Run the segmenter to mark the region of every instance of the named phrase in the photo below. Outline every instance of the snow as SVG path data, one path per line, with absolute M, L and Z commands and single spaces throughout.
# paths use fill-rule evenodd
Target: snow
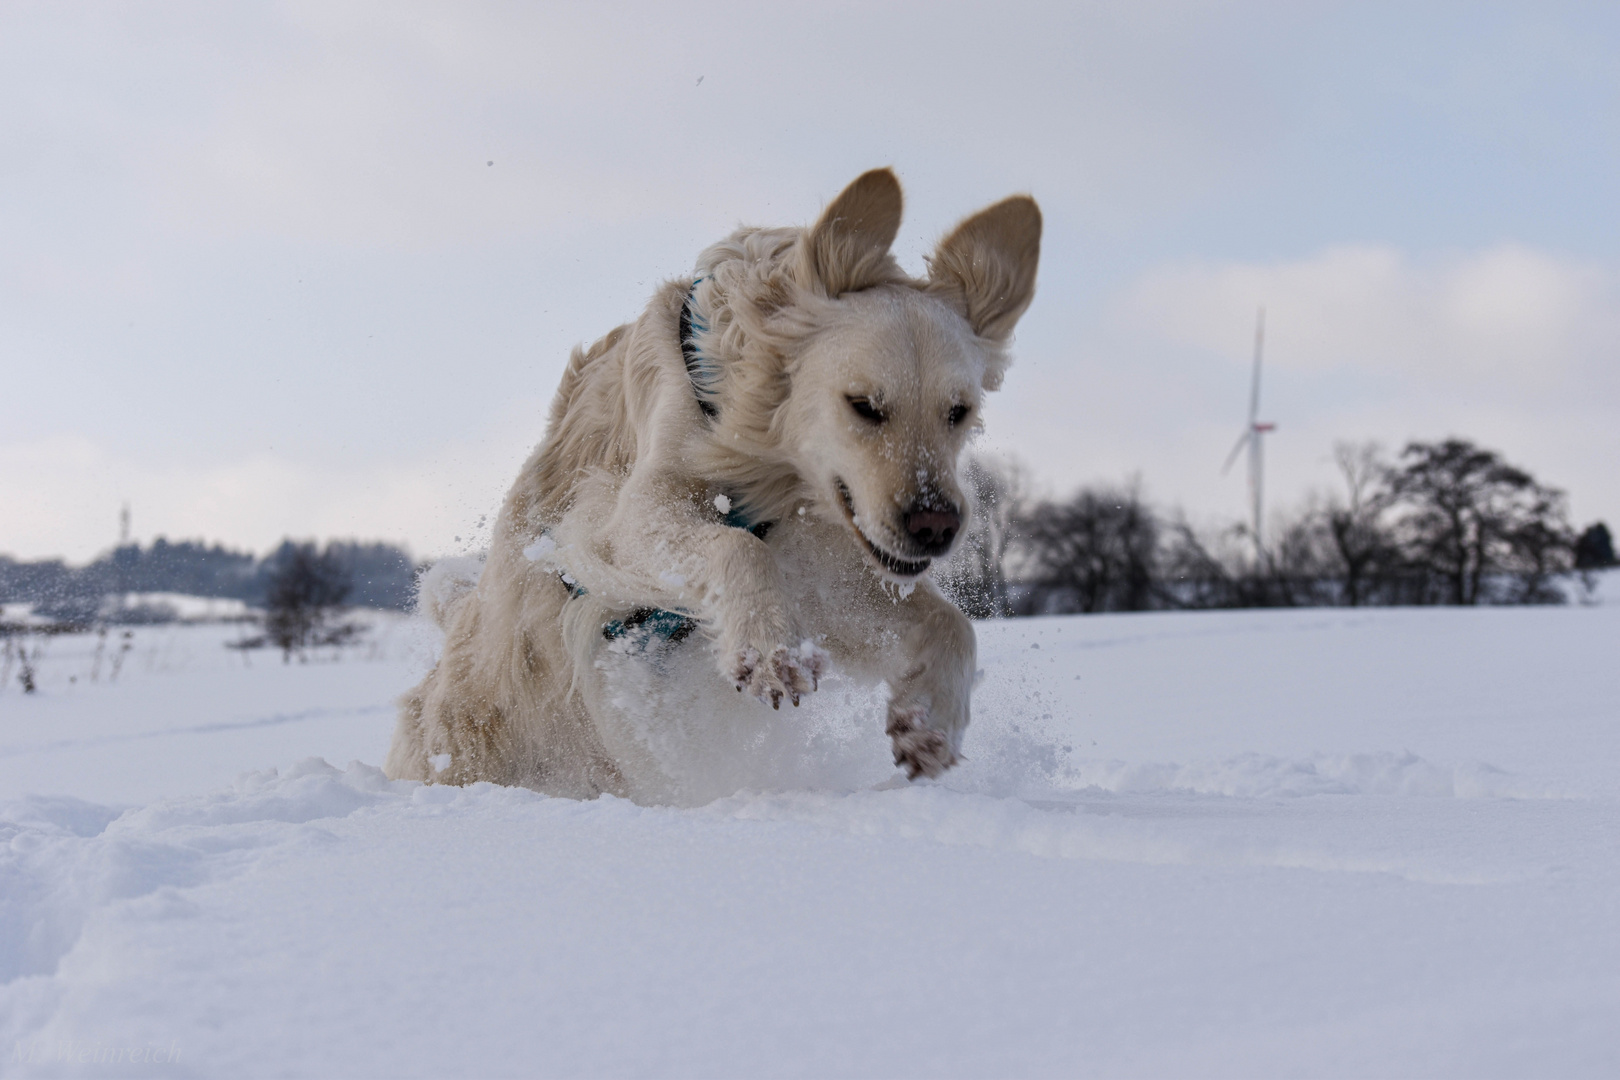
M 420 578 L 418 586 L 418 607 L 425 618 L 435 623 L 439 622 L 454 600 L 474 588 L 482 572 L 483 558 L 478 556 L 459 556 L 437 560 Z M 543 536 L 523 551 L 532 562 L 546 558 L 546 553 L 555 549 L 555 545 L 549 536 Z
M 0 696 L 0 1071 L 6 1075 L 1615 1076 L 1620 1060 L 1620 610 L 1611 603 L 1543 609 L 1238 612 L 1035 619 L 980 625 L 981 682 L 964 766 L 941 783 L 906 784 L 881 762 L 869 708 L 833 682 L 825 704 L 772 715 L 818 727 L 816 788 L 759 785 L 692 808 L 562 800 L 484 784 L 464 789 L 389 782 L 375 768 L 394 724 L 391 703 L 429 664 L 435 639 L 422 622 L 379 618 L 369 645 L 299 663 L 219 647 L 237 630 L 214 626 L 141 627 L 117 683 L 88 681 L 92 639 L 53 638 L 39 661 L 40 694 Z
M 40 648 L 37 696 L 20 696 L 14 667 L 0 694 L 0 799 L 30 793 L 71 796 L 123 807 L 229 785 L 244 771 L 308 756 L 381 761 L 393 723 L 393 701 L 431 661 L 433 642 L 424 626 L 400 616 L 368 613 L 373 630 L 361 645 L 338 652 L 323 648 L 307 663 L 284 664 L 278 650 L 231 650 L 222 646 L 254 635 L 251 625 L 166 625 L 126 628 L 108 635 L 97 681 L 91 681 L 99 639 L 92 634 L 34 638 L 28 648 Z M 115 681 L 111 677 L 112 660 L 127 629 L 131 646 Z
M 28 626 L 46 626 L 55 621 L 48 617 L 34 613 L 37 605 L 31 602 L 11 602 L 0 604 L 0 622 Z
M 550 556 L 556 551 L 557 545 L 554 539 L 548 534 L 543 534 L 523 549 L 524 557 L 532 562 L 539 562 L 548 561 Z
M 245 601 L 233 598 L 209 597 L 170 592 L 132 592 L 113 597 L 104 614 L 110 617 L 121 610 L 148 609 L 182 621 L 201 622 L 241 620 L 249 616 L 249 608 Z

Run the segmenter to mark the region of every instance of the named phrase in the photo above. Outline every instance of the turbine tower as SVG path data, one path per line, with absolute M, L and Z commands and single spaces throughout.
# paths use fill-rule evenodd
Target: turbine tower
M 1255 338 L 1254 357 L 1248 422 L 1221 470 L 1223 476 L 1228 472 L 1240 452 L 1247 448 L 1248 479 L 1251 509 L 1251 527 L 1257 568 L 1263 562 L 1265 549 L 1262 535 L 1263 515 L 1263 436 L 1275 430 L 1276 424 L 1258 421 L 1264 334 L 1264 307 L 1258 310 Z

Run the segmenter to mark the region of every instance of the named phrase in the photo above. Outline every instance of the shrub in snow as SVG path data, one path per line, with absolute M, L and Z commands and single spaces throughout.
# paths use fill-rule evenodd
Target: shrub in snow
M 343 643 L 359 631 L 355 624 L 332 624 L 332 619 L 351 589 L 348 576 L 330 553 L 318 556 L 312 544 L 293 547 L 271 580 L 266 599 L 265 629 L 268 639 L 283 651 L 285 661 L 289 661 L 294 651 L 300 651 L 312 645 Z

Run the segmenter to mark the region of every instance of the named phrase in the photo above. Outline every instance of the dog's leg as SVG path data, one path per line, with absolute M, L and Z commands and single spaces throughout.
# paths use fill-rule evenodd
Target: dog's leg
M 826 642 L 837 665 L 859 679 L 886 682 L 891 690 L 885 729 L 891 739 L 895 762 L 910 778 L 938 776 L 957 763 L 961 739 L 970 719 L 970 697 L 976 673 L 976 641 L 972 623 L 926 580 L 920 581 L 902 598 L 859 563 L 852 568 L 822 565 L 828 580 L 838 584 L 824 591 L 807 581 L 798 582 L 802 611 L 827 633 Z
M 814 690 L 828 660 L 824 651 L 809 641 L 786 595 L 775 555 L 765 542 L 750 532 L 707 519 L 706 505 L 684 486 L 658 486 L 634 476 L 619 492 L 601 491 L 580 499 L 556 531 L 558 562 L 590 592 L 625 608 L 653 606 L 689 612 L 711 629 L 716 639 L 719 670 L 736 688 L 778 708 L 785 699 L 796 705 L 801 696 Z
M 938 776 L 957 762 L 961 739 L 970 719 L 970 697 L 976 673 L 976 640 L 972 623 L 925 577 L 903 591 L 882 582 L 865 557 L 849 540 L 842 526 L 805 522 L 784 526 L 776 538 L 779 556 L 790 577 L 788 588 L 802 619 L 820 630 L 837 666 L 859 680 L 887 683 L 891 691 L 886 724 L 896 763 L 912 778 Z
M 908 778 L 936 777 L 958 762 L 957 751 L 970 718 L 970 698 L 976 671 L 976 640 L 971 622 L 925 581 L 898 608 L 905 625 L 898 642 L 896 673 L 889 676 L 892 693 L 887 710 L 887 733 L 891 739 L 895 764 L 906 771 Z
M 815 690 L 827 663 L 827 654 L 806 637 L 786 599 L 775 556 L 762 540 L 738 529 L 726 529 L 724 534 L 706 537 L 708 560 L 718 585 L 707 604 L 717 631 L 717 647 L 721 671 L 737 689 L 779 708 L 784 697 L 797 706 L 801 696 Z

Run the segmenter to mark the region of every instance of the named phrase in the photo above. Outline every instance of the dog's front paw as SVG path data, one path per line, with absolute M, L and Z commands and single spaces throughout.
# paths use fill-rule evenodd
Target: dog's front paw
M 890 703 L 886 733 L 891 739 L 895 766 L 905 769 L 909 781 L 922 776 L 934 779 L 959 762 L 946 734 L 928 726 L 928 709 L 920 705 L 902 705 Z
M 795 706 L 799 705 L 801 696 L 816 689 L 828 663 L 828 654 L 808 639 L 796 647 L 779 645 L 766 654 L 753 647 L 746 647 L 733 654 L 728 673 L 733 685 L 740 691 L 746 690 L 762 702 L 767 702 L 777 709 L 785 697 Z

